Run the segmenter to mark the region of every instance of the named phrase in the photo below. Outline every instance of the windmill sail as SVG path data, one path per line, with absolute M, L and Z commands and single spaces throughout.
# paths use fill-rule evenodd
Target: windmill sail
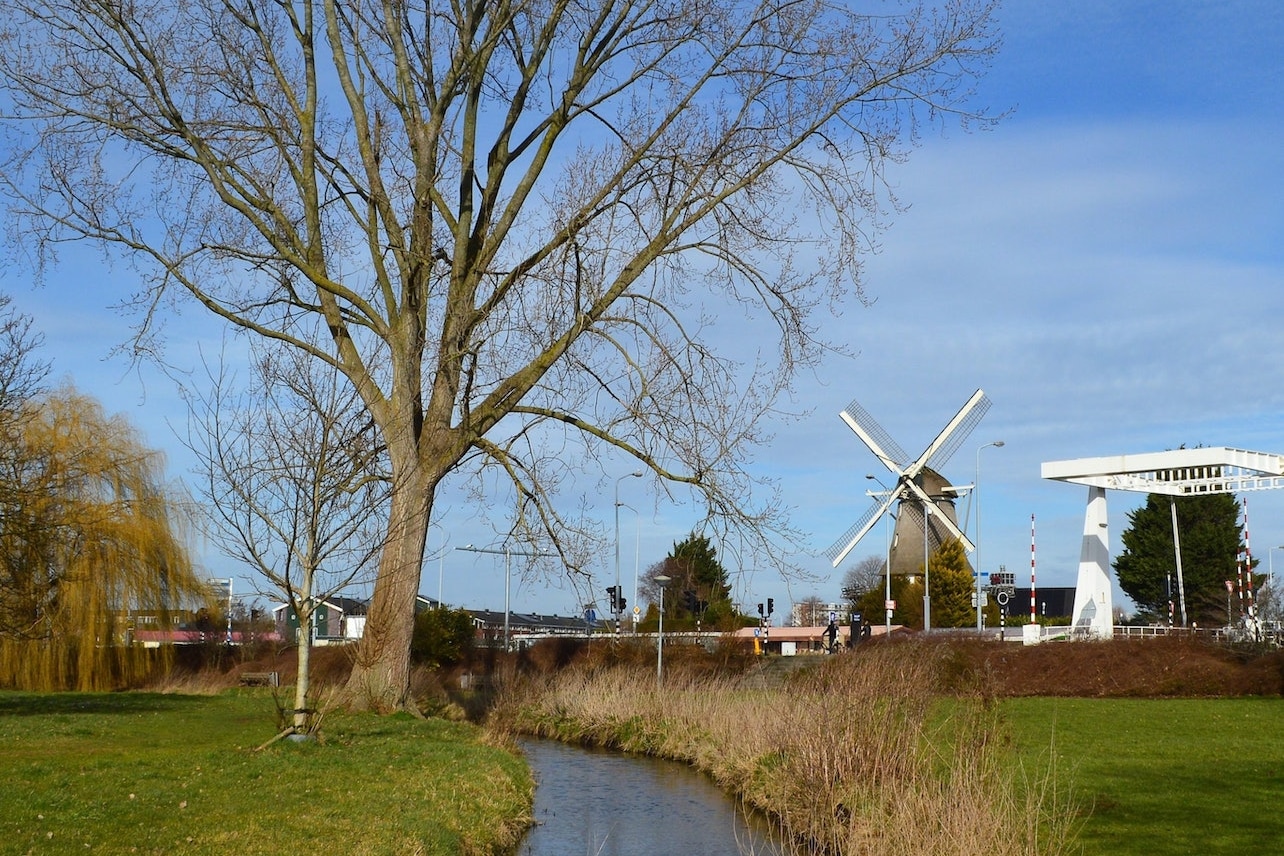
M 856 545 L 877 522 L 882 515 L 898 497 L 899 491 L 892 491 L 882 502 L 872 505 L 860 519 L 837 541 L 825 551 L 825 555 L 831 560 L 833 567 L 839 565 Z
M 899 445 L 882 427 L 857 401 L 853 400 L 839 415 L 891 472 L 898 472 L 903 469 L 910 458 Z
M 881 501 L 873 506 L 825 553 L 834 566 L 838 566 L 895 502 L 900 501 L 902 509 L 918 519 L 917 528 L 920 533 L 925 531 L 935 550 L 948 537 L 958 539 L 969 553 L 976 548 L 958 526 L 953 514 L 953 504 L 944 500 L 940 484 L 931 488 L 939 496 L 933 497 L 924 489 L 922 474 L 930 473 L 934 480 L 949 485 L 935 470 L 953 455 L 988 411 L 991 403 L 982 390 L 978 388 L 917 459 L 910 462 L 907 454 L 857 401 L 853 401 L 839 414 L 843 420 L 897 479 L 897 484 Z M 907 516 L 902 515 L 897 524 L 898 533 Z M 925 510 L 931 520 L 923 520 Z
M 928 448 L 925 466 L 938 472 L 966 440 L 988 411 L 992 403 L 979 388 Z

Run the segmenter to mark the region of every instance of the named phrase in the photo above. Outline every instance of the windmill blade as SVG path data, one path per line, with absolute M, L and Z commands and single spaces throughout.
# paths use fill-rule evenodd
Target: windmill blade
M 903 486 L 888 493 L 881 503 L 877 503 L 869 508 L 862 518 L 855 524 L 833 545 L 825 551 L 825 555 L 831 560 L 833 566 L 837 567 L 864 536 L 869 532 L 882 516 L 903 493 Z
M 903 468 L 910 458 L 899 445 L 857 401 L 853 400 L 840 414 L 841 418 L 861 439 L 866 445 L 883 463 L 889 470 L 899 476 Z
M 970 553 L 975 550 L 975 546 L 961 529 L 944 512 L 940 510 L 936 502 L 916 483 L 906 480 L 904 483 L 910 492 L 914 493 L 921 503 L 922 508 L 915 508 L 912 504 L 905 507 L 912 508 L 921 515 L 925 510 L 934 517 L 937 523 L 962 544 L 966 552 Z
M 982 390 L 978 389 L 956 414 L 921 455 L 913 472 L 906 472 L 913 477 L 924 465 L 938 471 L 968 437 L 987 412 L 991 403 Z

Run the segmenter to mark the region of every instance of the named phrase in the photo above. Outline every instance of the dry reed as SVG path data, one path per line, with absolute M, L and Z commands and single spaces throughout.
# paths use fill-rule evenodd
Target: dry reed
M 512 730 L 685 761 L 710 774 L 721 786 L 779 820 L 792 854 L 875 854 L 913 850 L 945 856 L 969 854 L 1061 854 L 1071 849 L 1073 830 L 1071 807 L 1051 772 L 1028 776 L 1006 756 L 1001 721 L 978 693 L 944 692 L 953 667 L 947 648 L 917 645 L 872 646 L 862 654 L 830 658 L 773 689 L 754 689 L 742 677 L 679 673 L 667 675 L 663 690 L 657 689 L 654 671 L 629 665 L 571 668 L 533 679 L 506 675 L 492 723 Z

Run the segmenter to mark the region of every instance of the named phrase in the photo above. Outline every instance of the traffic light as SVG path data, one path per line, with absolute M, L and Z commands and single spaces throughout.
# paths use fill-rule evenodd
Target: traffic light
M 617 593 L 618 589 L 614 585 L 606 588 L 609 598 L 611 613 L 618 613 L 617 604 Z
M 618 597 L 618 613 L 622 614 L 626 611 L 627 601 L 622 592 Z
M 697 596 L 695 590 L 685 590 L 683 594 L 686 607 L 688 611 L 693 614 L 697 613 L 699 605 Z
M 767 608 L 766 613 L 768 617 L 772 615 L 774 611 L 774 598 L 767 598 Z
M 757 609 L 759 613 L 760 617 L 765 615 L 764 611 L 764 607 L 763 603 L 757 603 Z

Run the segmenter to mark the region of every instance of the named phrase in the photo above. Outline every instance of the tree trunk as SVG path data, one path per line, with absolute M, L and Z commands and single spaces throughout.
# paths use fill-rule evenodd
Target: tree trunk
M 409 697 L 410 649 L 431 505 L 430 491 L 423 467 L 410 453 L 401 468 L 394 465 L 394 483 L 391 499 L 390 522 L 363 637 L 358 645 L 352 672 L 347 687 L 348 702 L 353 708 L 389 712 L 415 707 Z
M 312 629 L 315 613 L 310 611 L 305 618 L 300 615 L 299 626 L 299 636 L 297 650 L 297 675 L 295 688 L 292 724 L 297 734 L 308 734 L 308 696 L 310 685 L 310 657 L 312 641 Z M 307 594 L 310 600 L 310 588 Z

